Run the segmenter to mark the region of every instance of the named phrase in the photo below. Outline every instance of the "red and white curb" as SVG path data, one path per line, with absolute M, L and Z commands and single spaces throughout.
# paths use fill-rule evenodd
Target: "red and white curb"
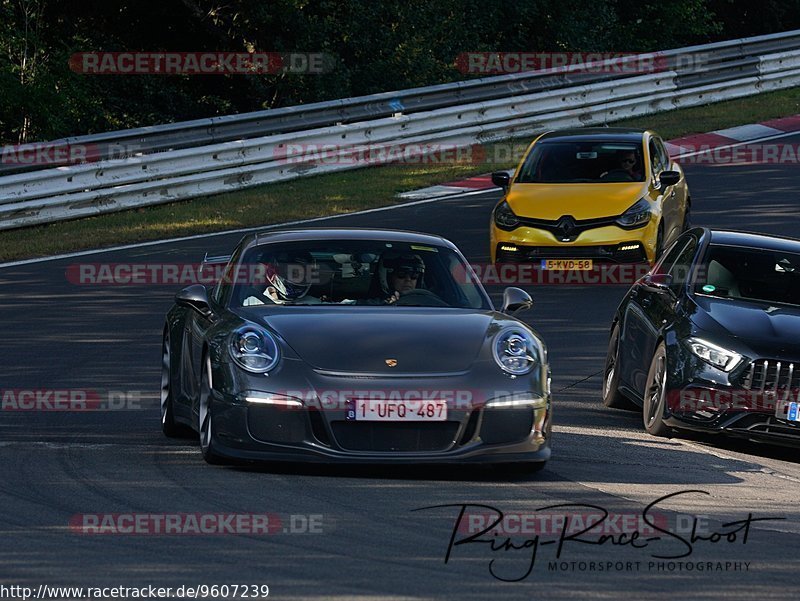
M 484 190 L 495 188 L 488 173 L 466 179 L 398 194 L 397 197 L 407 200 L 414 200 L 426 198 L 433 198 L 453 195 L 469 191 Z M 514 171 L 514 169 L 506 171 L 511 175 Z
M 762 123 L 745 125 L 719 130 L 712 132 L 687 136 L 667 142 L 667 148 L 671 156 L 680 156 L 692 153 L 704 152 L 722 147 L 779 136 L 800 131 L 800 115 L 771 120 Z
M 711 132 L 691 135 L 668 141 L 666 145 L 671 156 L 676 157 L 710 151 L 716 148 L 729 146 L 746 142 L 784 135 L 800 131 L 800 114 L 789 117 L 775 119 L 756 124 L 743 125 Z M 448 196 L 470 191 L 494 189 L 489 173 L 478 176 L 398 194 L 399 198 L 410 200 Z M 507 172 L 513 174 L 513 169 Z
M 398 194 L 397 197 L 407 200 L 415 200 L 425 198 L 433 198 L 452 195 L 470 191 L 485 190 L 491 189 L 495 187 L 489 174 L 485 174 L 461 180 Z M 511 174 L 515 171 L 511 169 L 507 172 Z

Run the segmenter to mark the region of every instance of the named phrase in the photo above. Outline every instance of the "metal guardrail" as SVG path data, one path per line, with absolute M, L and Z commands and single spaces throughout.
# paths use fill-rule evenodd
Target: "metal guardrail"
M 700 104 L 798 85 L 800 78 L 800 30 L 654 53 L 663 70 L 645 75 L 587 71 L 579 65 L 556 71 L 528 72 L 269 111 L 66 139 L 57 143 L 123 147 L 135 141 L 142 146 L 137 156 L 24 172 L 0 177 L 0 230 L 201 196 L 314 174 L 363 166 L 364 162 L 352 158 L 354 145 L 407 144 L 465 145 L 533 134 L 546 128 L 599 124 L 627 117 Z M 287 150 L 291 144 L 333 145 L 342 160 L 294 162 Z M 702 67 L 693 62 L 684 69 L 685 57 L 703 56 Z
M 305 130 L 390 116 L 399 113 L 407 114 L 525 94 L 533 92 L 568 87 L 619 78 L 615 73 L 590 73 L 574 68 L 554 71 L 528 72 L 484 78 L 339 100 L 205 119 L 60 139 L 50 143 L 58 147 L 77 145 L 93 146 L 102 158 L 114 158 L 174 150 L 223 142 Z M 708 69 L 695 69 L 679 76 L 687 82 L 703 78 L 711 68 L 719 78 L 731 75 L 713 66 L 720 62 L 728 62 L 728 70 L 756 68 L 758 55 L 800 47 L 800 30 L 781 33 L 651 53 L 668 69 L 681 71 L 681 57 L 705 53 Z M 0 175 L 36 169 L 33 165 L 0 165 Z M 745 62 L 736 65 L 737 59 Z

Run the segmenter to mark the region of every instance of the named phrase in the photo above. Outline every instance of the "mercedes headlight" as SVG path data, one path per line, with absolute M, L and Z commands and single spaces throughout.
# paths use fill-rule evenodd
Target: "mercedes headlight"
M 531 334 L 523 329 L 514 327 L 506 329 L 497 334 L 493 343 L 493 355 L 496 362 L 501 369 L 512 375 L 523 375 L 529 373 L 540 360 L 539 344 Z
M 729 372 L 741 362 L 742 356 L 732 351 L 716 345 L 708 341 L 698 338 L 694 337 L 687 339 L 687 343 L 693 354 L 710 364 L 724 371 Z
M 650 204 L 646 199 L 642 198 L 624 212 L 621 216 L 617 218 L 615 222 L 623 228 L 632 229 L 644 226 L 649 222 L 652 215 Z
M 232 333 L 229 343 L 229 352 L 235 363 L 247 371 L 255 373 L 267 373 L 277 365 L 280 357 L 280 352 L 276 341 L 266 330 L 252 325 L 246 325 L 239 328 Z
M 519 219 L 513 212 L 509 204 L 505 201 L 503 201 L 495 208 L 494 215 L 495 224 L 500 228 L 505 229 L 512 229 L 517 227 L 520 223 Z

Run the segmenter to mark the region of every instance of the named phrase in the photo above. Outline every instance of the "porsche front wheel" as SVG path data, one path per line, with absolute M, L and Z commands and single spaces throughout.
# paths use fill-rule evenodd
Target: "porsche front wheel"
M 164 435 L 171 438 L 175 438 L 179 437 L 185 433 L 185 429 L 175 422 L 174 415 L 173 396 L 171 372 L 171 346 L 169 332 L 164 333 L 162 345 L 161 376 L 161 393 L 160 397 L 161 419 L 161 425 Z
M 198 425 L 201 453 L 206 462 L 210 464 L 219 464 L 224 463 L 221 457 L 215 452 L 214 445 L 214 441 L 213 410 L 211 404 L 212 389 L 211 366 L 210 358 L 206 356 L 203 361 L 201 373 Z

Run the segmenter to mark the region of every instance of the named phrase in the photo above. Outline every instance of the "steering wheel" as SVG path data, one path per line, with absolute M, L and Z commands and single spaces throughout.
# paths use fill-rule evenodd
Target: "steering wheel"
M 635 181 L 634 177 L 626 170 L 621 168 L 616 168 L 601 174 L 600 179 L 604 180 L 621 181 Z
M 429 290 L 425 289 L 415 289 L 401 295 L 394 304 L 398 306 L 420 306 L 443 307 L 449 307 L 450 305 L 444 301 L 437 295 Z

